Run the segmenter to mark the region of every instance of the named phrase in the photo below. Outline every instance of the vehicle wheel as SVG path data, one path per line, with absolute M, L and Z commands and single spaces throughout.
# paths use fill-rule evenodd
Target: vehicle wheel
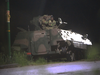
M 48 62 L 49 62 L 50 58 L 48 55 L 43 57 L 45 58 L 44 59 Z
M 78 53 L 77 56 L 78 60 L 84 59 L 84 54 L 82 50 L 78 50 L 77 53 Z
M 85 50 L 81 50 L 81 58 L 84 59 L 85 59 Z
M 75 59 L 76 60 L 80 60 L 80 54 L 81 56 L 80 51 L 81 50 L 77 50 L 77 48 L 74 53 L 75 57 L 74 55 Z
M 69 50 L 66 54 L 67 60 L 67 61 L 71 61 L 70 52 Z
M 67 61 L 74 61 L 75 59 L 75 54 L 70 51 L 67 53 Z
M 70 54 L 71 61 L 75 61 L 75 54 L 73 53 Z
M 71 61 L 71 58 L 69 54 L 67 54 L 67 61 Z

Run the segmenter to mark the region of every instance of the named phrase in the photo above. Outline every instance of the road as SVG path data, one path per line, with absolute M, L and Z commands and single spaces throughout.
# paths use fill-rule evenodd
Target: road
M 0 75 L 100 75 L 100 71 L 100 70 L 96 72 L 99 73 L 99 74 L 94 74 L 93 68 L 94 69 L 100 69 L 100 61 L 92 62 L 81 61 L 77 61 L 75 62 L 68 62 L 62 63 L 50 64 L 44 65 L 32 66 L 28 66 L 22 67 L 12 68 L 0 69 Z

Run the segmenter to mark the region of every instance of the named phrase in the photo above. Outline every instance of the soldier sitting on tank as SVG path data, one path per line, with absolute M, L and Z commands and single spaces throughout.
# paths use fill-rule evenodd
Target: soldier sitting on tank
M 56 27 L 56 22 L 51 14 L 51 17 L 49 21 L 48 20 L 48 25 L 47 29 L 54 29 L 52 28 Z
M 56 21 L 54 20 L 52 15 L 43 15 L 39 20 L 39 21 L 42 26 L 43 30 L 48 29 L 46 30 L 53 29 L 54 26 L 56 26 Z
M 50 15 L 43 15 L 42 18 L 41 16 L 39 20 L 40 24 L 40 26 L 41 24 L 44 31 L 48 25 L 48 23 L 51 17 Z
M 45 14 L 41 20 L 41 24 L 43 29 L 46 29 L 46 25 L 48 24 L 47 18 L 47 14 L 46 16 Z

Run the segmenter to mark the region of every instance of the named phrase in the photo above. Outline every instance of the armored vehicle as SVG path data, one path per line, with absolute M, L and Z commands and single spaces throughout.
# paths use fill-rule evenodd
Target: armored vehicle
M 78 33 L 74 32 L 70 31 L 72 30 L 67 30 L 56 28 L 52 28 L 54 29 L 45 30 L 41 30 L 29 31 L 23 30 L 23 31 L 18 33 L 12 46 L 13 51 L 14 50 L 18 50 L 17 51 L 23 50 L 27 52 L 27 55 L 32 55 L 33 57 L 42 56 L 47 58 L 54 57 L 56 56 L 60 58 L 60 57 L 63 58 L 61 57 L 67 58 L 67 60 L 71 61 L 84 58 L 84 50 L 88 48 L 87 47 L 88 45 L 92 45 L 91 41 L 87 38 L 87 35 L 84 36 Z M 62 23 L 66 23 L 67 22 L 62 22 L 61 18 L 59 18 L 59 22 L 61 26 Z

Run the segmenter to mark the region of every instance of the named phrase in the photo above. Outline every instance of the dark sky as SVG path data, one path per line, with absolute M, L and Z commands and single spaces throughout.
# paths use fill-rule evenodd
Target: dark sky
M 99 28 L 100 22 L 100 7 L 99 0 L 10 0 L 10 4 L 11 18 L 11 37 L 12 43 L 14 39 L 16 34 L 18 33 L 18 31 L 16 27 L 21 27 L 25 29 L 27 29 L 27 26 L 30 25 L 32 29 L 32 26 L 30 24 L 30 20 L 32 20 L 34 16 L 35 17 L 39 15 L 45 15 L 43 14 L 53 15 L 55 19 L 56 21 L 58 17 L 61 17 L 63 21 L 67 21 L 69 23 L 66 25 L 66 29 L 73 29 L 71 30 L 79 33 L 84 34 L 88 33 L 89 35 L 89 39 L 94 42 L 98 42 L 98 41 L 100 37 L 100 33 L 99 35 L 100 30 L 100 26 Z M 3 0 L 2 1 L 0 5 L 0 9 L 2 16 L 3 20 L 7 19 L 6 18 L 5 16 L 6 12 L 6 2 Z M 6 24 L 3 22 L 2 20 L 1 24 Z M 3 11 L 5 12 L 2 12 Z

